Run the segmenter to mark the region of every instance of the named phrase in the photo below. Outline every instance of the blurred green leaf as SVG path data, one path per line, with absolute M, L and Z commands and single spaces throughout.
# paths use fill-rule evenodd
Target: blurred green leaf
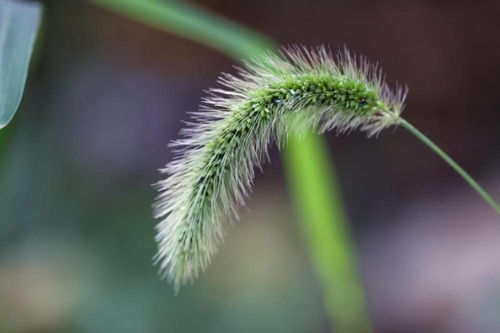
M 90 0 L 96 3 L 127 16 L 133 19 L 175 34 L 211 47 L 237 59 L 247 58 L 252 55 L 256 55 L 269 48 L 273 49 L 273 43 L 265 37 L 227 19 L 222 18 L 198 7 L 182 2 L 150 0 Z
M 290 136 L 284 155 L 289 188 L 294 199 L 306 245 L 322 285 L 324 301 L 327 312 L 335 323 L 336 332 L 371 332 L 371 325 L 366 302 L 358 272 L 357 262 L 348 224 L 344 210 L 333 161 L 328 157 L 328 148 L 324 140 L 312 133 L 307 133 L 303 138 L 296 134 Z
M 4 0 L 0 0 L 0 128 L 5 127 L 12 119 L 19 105 L 25 86 L 29 63 L 41 18 L 42 8 L 40 4 L 31 2 Z

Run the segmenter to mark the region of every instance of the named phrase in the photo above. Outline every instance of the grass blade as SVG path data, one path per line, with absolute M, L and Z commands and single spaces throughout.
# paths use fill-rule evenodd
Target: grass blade
M 291 136 L 285 152 L 285 160 L 287 168 L 288 183 L 298 211 L 302 231 L 313 263 L 316 269 L 323 287 L 323 293 L 326 310 L 335 324 L 336 332 L 370 332 L 371 328 L 362 287 L 359 280 L 349 228 L 343 209 L 341 195 L 334 176 L 335 172 L 332 161 L 328 159 L 328 151 L 326 145 L 317 135 L 308 134 L 303 138 L 299 138 L 296 134 Z
M 135 0 L 90 0 L 97 4 L 120 13 L 130 18 L 200 43 L 208 46 L 236 59 L 240 60 L 259 53 L 266 49 L 273 48 L 272 42 L 265 37 L 231 21 L 218 16 L 202 9 L 183 2 L 175 1 Z
M 26 82 L 29 63 L 41 18 L 42 10 L 41 5 L 31 2 L 4 0 L 0 0 L 0 128 L 5 127 L 12 119 L 20 103 Z

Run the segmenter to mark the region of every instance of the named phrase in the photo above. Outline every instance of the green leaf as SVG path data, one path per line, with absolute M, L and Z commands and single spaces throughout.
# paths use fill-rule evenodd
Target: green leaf
M 40 4 L 31 2 L 4 0 L 0 0 L 0 128 L 5 127 L 12 119 L 19 105 L 25 86 L 29 63 L 41 18 L 42 8 Z
M 239 60 L 258 54 L 268 49 L 274 49 L 274 44 L 268 38 L 227 19 L 222 18 L 210 12 L 181 1 L 135 0 L 90 0 L 95 3 L 129 17 L 135 20 L 198 42 L 220 51 Z
M 344 209 L 333 161 L 328 154 L 328 147 L 325 141 L 315 134 L 307 133 L 303 138 L 296 134 L 291 135 L 284 153 L 284 159 L 286 167 L 289 188 L 295 202 L 295 207 L 299 215 L 301 228 L 305 239 L 305 244 L 308 249 L 323 288 L 323 295 L 325 307 L 335 324 L 336 332 L 372 332 L 370 317 L 359 274 L 353 241 L 350 233 L 349 226 Z

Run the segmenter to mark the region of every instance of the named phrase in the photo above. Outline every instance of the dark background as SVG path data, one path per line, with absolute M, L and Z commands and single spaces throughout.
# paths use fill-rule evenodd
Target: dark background
M 151 207 L 155 194 L 150 185 L 161 178 L 157 170 L 172 158 L 166 144 L 176 137 L 187 112 L 196 110 L 205 89 L 213 86 L 220 71 L 233 71 L 234 61 L 206 47 L 129 20 L 83 1 L 45 1 L 45 17 L 23 102 L 14 122 L 0 133 L 0 332 L 328 332 L 332 327 L 322 306 L 321 292 L 297 228 L 277 149 L 272 148 L 272 162 L 257 176 L 254 191 L 238 225 L 228 229 L 228 239 L 205 274 L 174 298 L 171 286 L 159 278 L 151 262 L 155 249 Z M 326 135 L 336 166 L 359 257 L 376 332 L 500 332 L 500 225 L 498 216 L 443 162 L 404 129 L 389 129 L 373 140 L 358 132 L 347 136 Z M 500 38 L 500 1 L 244 1 L 214 0 L 192 2 L 262 32 L 282 45 L 299 43 L 308 46 L 327 44 L 334 48 L 345 46 L 382 64 L 389 81 L 408 84 L 410 91 L 404 116 L 438 143 L 496 197 L 500 199 Z

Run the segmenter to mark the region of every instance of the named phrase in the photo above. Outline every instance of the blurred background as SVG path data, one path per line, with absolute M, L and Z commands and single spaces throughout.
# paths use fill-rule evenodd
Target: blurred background
M 254 190 L 238 224 L 227 229 L 227 239 L 205 274 L 175 297 L 169 283 L 161 281 L 151 260 L 156 249 L 151 205 L 156 194 L 150 185 L 160 179 L 159 169 L 173 157 L 166 145 L 176 137 L 188 112 L 196 110 L 206 89 L 214 85 L 219 72 L 233 72 L 234 60 L 201 45 L 130 20 L 84 1 L 45 1 L 45 15 L 23 102 L 14 122 L 0 133 L 0 332 L 329 332 L 332 328 L 323 306 L 320 288 L 305 250 L 285 182 L 279 152 L 273 147 L 271 161 L 257 177 Z M 360 133 L 343 136 L 327 134 L 329 149 L 335 161 L 376 332 L 500 332 L 500 225 L 498 217 L 449 167 L 403 129 L 389 129 L 373 140 Z M 325 43 L 334 48 L 345 46 L 382 64 L 389 81 L 406 83 L 410 89 L 405 116 L 467 169 L 496 198 L 500 198 L 500 80 L 500 1 L 389 1 L 207 0 L 189 2 L 258 30 L 283 45 L 300 43 L 310 47 Z

